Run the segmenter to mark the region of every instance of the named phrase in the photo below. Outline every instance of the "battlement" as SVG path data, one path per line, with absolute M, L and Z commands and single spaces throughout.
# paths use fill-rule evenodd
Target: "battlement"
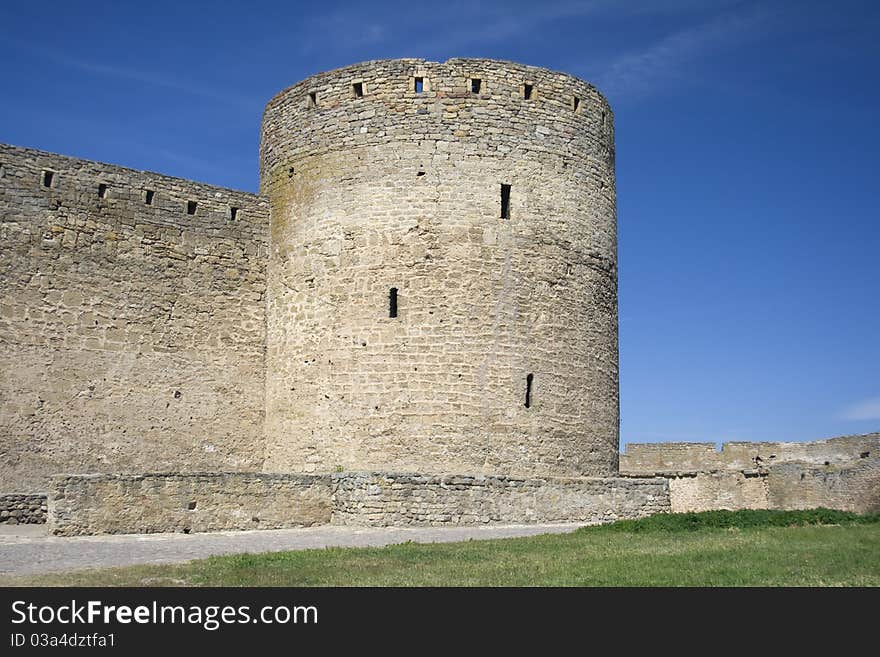
M 53 212 L 62 219 L 72 211 L 83 211 L 102 217 L 106 221 L 132 226 L 142 223 L 171 227 L 210 231 L 213 235 L 243 241 L 265 238 L 268 221 L 268 202 L 256 194 L 233 190 L 170 176 L 0 143 L 0 197 L 11 205 L 21 205 L 21 212 L 9 212 L 3 218 L 4 225 L 22 222 L 33 222 L 37 216 L 31 210 Z M 48 240 L 56 240 L 60 231 L 56 231 Z M 126 221 L 126 214 L 137 221 Z
M 77 471 L 100 472 L 165 467 L 215 469 L 258 468 L 262 461 L 262 442 L 265 267 L 269 217 L 267 201 L 256 195 L 166 176 L 14 146 L 0 145 L 0 281 L 0 358 L 16 370 L 0 378 L 0 452 L 3 456 L 2 492 L 37 492 L 62 462 Z
M 499 155 L 510 154 L 551 160 L 561 173 L 571 160 L 593 159 L 613 165 L 614 149 L 613 115 L 607 101 L 594 86 L 571 75 L 510 62 L 485 59 L 451 59 L 442 63 L 416 59 L 396 59 L 365 62 L 314 75 L 282 91 L 269 101 L 263 117 L 261 170 L 264 187 L 276 175 L 283 179 L 289 172 L 291 161 L 342 147 L 349 149 L 394 142 L 443 143 L 441 148 Z
M 620 460 L 620 473 L 630 475 L 677 474 L 754 470 L 793 461 L 822 466 L 851 462 L 877 455 L 880 451 L 880 433 L 844 436 L 809 442 L 728 442 L 722 445 L 720 451 L 715 449 L 715 443 L 694 443 L 680 442 L 658 443 L 629 443 Z

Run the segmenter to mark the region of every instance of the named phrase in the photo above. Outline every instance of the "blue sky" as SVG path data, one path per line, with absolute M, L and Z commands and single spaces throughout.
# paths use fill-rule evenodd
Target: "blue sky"
M 880 185 L 877 180 L 880 149 L 880 2 L 699 2 L 695 1 L 391 2 L 103 2 L 5 0 L 0 9 L 0 141 L 256 191 L 259 123 L 263 105 L 275 92 L 315 72 L 363 60 L 409 56 L 437 60 L 470 56 L 506 59 L 566 71 L 595 83 L 610 99 L 616 119 L 619 229 L 622 442 L 669 440 L 801 440 L 880 430 Z

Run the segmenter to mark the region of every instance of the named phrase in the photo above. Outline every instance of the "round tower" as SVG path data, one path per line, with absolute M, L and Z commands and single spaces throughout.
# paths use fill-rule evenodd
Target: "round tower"
M 311 77 L 274 96 L 265 110 L 261 138 L 261 190 L 270 200 L 271 226 L 267 290 L 266 471 L 324 472 L 361 470 L 433 473 L 605 476 L 618 472 L 618 377 L 616 219 L 613 122 L 609 104 L 592 85 L 566 74 L 507 62 L 456 58 L 443 63 L 403 59 L 361 63 Z

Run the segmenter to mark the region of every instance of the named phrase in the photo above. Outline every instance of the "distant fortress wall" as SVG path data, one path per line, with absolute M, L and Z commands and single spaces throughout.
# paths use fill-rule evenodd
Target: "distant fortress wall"
M 259 196 L 150 173 L 0 144 L 0 362 L 0 493 L 33 493 L 47 490 L 48 475 L 60 472 L 137 472 L 163 470 L 260 470 L 263 456 L 263 389 L 264 302 L 268 207 Z
M 676 512 L 719 509 L 762 508 L 797 509 L 821 506 L 862 512 L 880 511 L 880 432 L 801 443 L 785 442 L 726 442 L 718 452 L 713 443 L 661 443 L 629 444 L 620 459 L 620 476 L 636 478 L 661 476 L 668 479 L 672 510 Z

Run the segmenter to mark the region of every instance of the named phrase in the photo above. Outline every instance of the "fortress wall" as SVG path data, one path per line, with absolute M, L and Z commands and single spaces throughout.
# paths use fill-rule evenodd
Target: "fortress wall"
M 669 511 L 669 492 L 667 482 L 663 479 L 577 478 L 524 479 L 513 477 L 485 476 L 431 476 L 400 474 L 366 473 L 337 477 L 332 524 L 384 526 L 498 523 L 607 522 L 620 519 L 633 518 Z
M 620 458 L 620 473 L 630 475 L 693 472 L 706 472 L 726 470 L 736 471 L 770 466 L 774 464 L 796 461 L 821 465 L 853 461 L 871 454 L 880 453 L 880 433 L 837 437 L 824 440 L 804 442 L 732 442 L 724 443 L 720 452 L 716 450 L 714 443 L 690 443 L 682 442 L 660 443 L 629 443 Z
M 369 62 L 313 76 L 276 96 L 266 107 L 262 136 L 262 191 L 270 199 L 272 224 L 267 297 L 267 471 L 386 470 L 431 473 L 457 472 L 606 477 L 617 469 L 618 405 L 616 229 L 613 120 L 607 102 L 592 86 L 568 75 L 506 62 L 460 59 L 439 63 L 411 59 Z M 509 218 L 501 217 L 501 184 L 511 184 Z M 398 317 L 389 317 L 390 288 L 398 290 Z M 524 406 L 528 374 L 533 374 L 530 407 Z M 480 92 L 472 92 L 472 78 L 480 78 Z M 532 98 L 524 98 L 525 83 L 532 84 Z M 423 93 L 415 92 L 416 77 L 423 80 Z
M 765 509 L 773 507 L 769 500 L 766 476 L 755 472 L 703 472 L 690 475 L 669 477 L 671 512 L 706 511 L 720 509 L 734 510 L 741 509 Z
M 772 508 L 791 509 L 804 509 L 818 507 L 825 507 L 858 512 L 880 512 L 880 452 L 876 455 L 845 464 L 832 464 L 828 466 L 816 466 L 799 462 L 791 462 L 775 465 L 770 469 L 767 477 L 769 498 Z
M 330 523 L 331 481 L 329 476 L 245 473 L 207 473 L 189 474 L 174 473 L 170 474 L 60 476 L 52 477 L 49 501 L 49 527 L 54 534 L 67 536 L 111 533 L 199 532 L 229 530 L 269 529 L 326 524 Z
M 855 436 L 845 436 L 818 441 L 798 443 L 762 442 L 754 443 L 726 443 L 718 453 L 712 443 L 676 443 L 630 444 L 621 459 L 621 476 L 634 478 L 662 476 L 669 480 L 672 512 L 751 508 L 796 509 L 823 507 L 861 512 L 880 511 L 880 433 Z
M 0 147 L 0 389 L 0 492 L 28 493 L 46 490 L 47 476 L 59 472 L 138 472 L 158 470 L 256 470 L 262 466 L 265 260 L 268 222 L 267 204 L 257 196 L 150 173 L 4 145 Z M 187 202 L 195 201 L 194 215 L 187 214 Z M 239 208 L 233 220 L 230 208 Z

